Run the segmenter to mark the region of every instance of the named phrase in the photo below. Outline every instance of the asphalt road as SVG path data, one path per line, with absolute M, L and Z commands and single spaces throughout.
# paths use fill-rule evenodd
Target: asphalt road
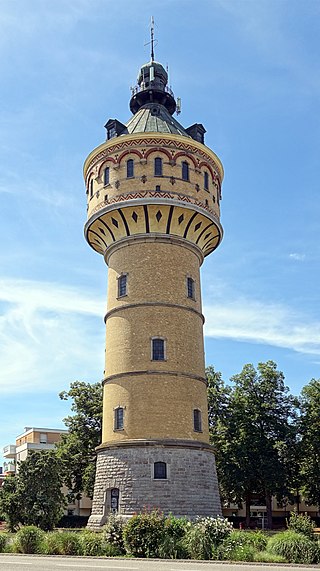
M 204 562 L 167 560 L 159 561 L 160 560 L 112 559 L 86 558 L 60 557 L 61 556 L 50 557 L 2 554 L 0 557 L 0 569 L 7 571 L 31 571 L 32 569 L 40 571 L 71 571 L 75 569 L 86 570 L 104 569 L 106 571 L 217 571 L 296 571 L 300 568 L 319 570 L 319 566 L 302 566 L 251 564 L 232 564 L 225 562 Z

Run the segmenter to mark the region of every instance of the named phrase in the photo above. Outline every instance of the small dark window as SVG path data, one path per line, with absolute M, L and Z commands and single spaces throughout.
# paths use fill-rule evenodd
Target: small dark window
M 184 161 L 183 163 L 182 161 L 182 179 L 186 181 L 189 181 L 189 166 L 188 162 Z
M 162 159 L 158 157 L 156 157 L 154 163 L 154 175 L 157 176 L 162 176 Z
M 130 178 L 134 177 L 134 163 L 133 159 L 129 159 L 127 162 L 127 178 Z
M 92 198 L 93 194 L 93 179 L 91 179 L 90 184 L 90 198 Z
M 109 127 L 107 131 L 107 138 L 109 139 L 113 139 L 111 138 L 117 137 L 117 131 L 115 126 L 113 125 Z
M 198 409 L 194 409 L 193 414 L 194 427 L 194 431 L 198 432 L 202 432 L 202 426 L 201 415 L 201 411 Z
M 118 297 L 121 297 L 127 295 L 127 276 L 126 274 L 122 274 L 118 279 Z
M 160 192 L 161 188 L 161 186 L 160 185 L 156 185 L 155 190 L 157 191 L 155 192 Z
M 207 192 L 209 189 L 209 177 L 208 172 L 205 171 L 204 174 L 204 188 Z
M 110 171 L 109 167 L 106 167 L 104 170 L 104 185 L 108 185 L 109 183 L 109 179 Z
M 153 340 L 152 338 L 152 360 L 158 361 L 162 361 L 165 360 L 165 341 L 162 339 L 158 338 L 154 338 Z
M 114 414 L 114 428 L 115 430 L 119 430 L 123 429 L 124 423 L 124 409 L 121 407 L 119 407 L 115 409 Z
M 188 277 L 187 280 L 187 294 L 188 298 L 193 299 L 195 298 L 195 284 L 194 280 L 190 277 Z
M 154 465 L 154 479 L 167 479 L 167 466 L 165 462 L 155 462 Z

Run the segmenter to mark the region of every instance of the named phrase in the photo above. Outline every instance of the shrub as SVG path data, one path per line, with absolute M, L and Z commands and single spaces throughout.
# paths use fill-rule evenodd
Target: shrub
M 125 549 L 123 536 L 123 532 L 125 524 L 125 520 L 119 516 L 114 516 L 116 515 L 110 514 L 104 528 L 104 536 L 107 543 L 117 548 L 117 552 L 125 553 Z
M 60 537 L 61 533 L 59 532 L 48 532 L 46 536 L 45 542 L 45 546 L 44 550 L 46 554 L 51 555 L 57 555 L 61 554 L 60 547 Z
M 61 532 L 57 534 L 57 541 L 59 548 L 59 554 L 64 555 L 82 555 L 82 548 L 81 537 L 78 532 Z
M 37 527 L 33 526 L 25 526 L 20 529 L 17 533 L 14 542 L 14 550 L 20 553 L 31 554 L 44 552 L 44 547 L 45 533 Z
M 247 561 L 253 561 L 255 552 L 265 549 L 267 542 L 266 536 L 261 531 L 253 532 L 247 532 L 234 530 L 230 533 L 219 546 L 214 549 L 213 553 L 213 557 L 220 560 Z
M 105 541 L 102 533 L 98 533 L 86 531 L 82 533 L 81 532 L 80 537 L 82 549 L 82 554 L 88 556 L 99 556 L 104 555 L 105 551 Z
M 185 543 L 189 556 L 194 559 L 211 559 L 216 556 L 212 553 L 233 530 L 233 526 L 227 519 L 217 516 L 216 518 L 210 517 L 202 518 L 198 518 L 188 531 L 186 536 Z
M 0 553 L 4 551 L 6 546 L 8 537 L 6 533 L 0 533 Z
M 266 551 L 262 551 L 264 552 L 255 552 L 254 555 L 254 560 L 255 562 L 276 563 L 286 563 L 286 559 L 282 556 L 269 553 Z
M 165 519 L 162 513 L 157 510 L 153 510 L 151 513 L 146 512 L 135 515 L 128 521 L 123 530 L 123 536 L 125 548 L 127 553 L 135 557 L 148 557 L 152 558 L 160 556 L 160 547 L 163 541 L 165 530 Z
M 311 539 L 315 538 L 314 537 L 314 530 L 315 524 L 308 515 L 298 514 L 295 512 L 291 512 L 289 520 L 287 520 L 287 525 L 288 529 L 302 534 Z
M 285 558 L 289 563 L 301 563 L 310 564 L 318 561 L 319 554 L 317 544 L 304 535 L 291 530 L 290 530 L 276 534 L 268 540 L 267 547 L 267 551 L 272 554 L 279 555 Z
M 172 515 L 165 518 L 163 539 L 159 548 L 159 554 L 161 558 L 166 558 L 177 559 L 188 558 L 188 552 L 184 544 L 184 539 L 187 531 L 191 525 L 190 521 L 186 518 L 178 518 Z

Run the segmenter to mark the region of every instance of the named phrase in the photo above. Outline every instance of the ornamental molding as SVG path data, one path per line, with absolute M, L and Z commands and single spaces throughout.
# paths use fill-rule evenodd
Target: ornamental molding
M 163 138 L 139 138 L 139 139 L 120 141 L 122 142 L 114 143 L 113 145 L 102 150 L 95 155 L 88 164 L 85 169 L 88 176 L 90 170 L 95 167 L 97 168 L 98 163 L 108 158 L 117 151 L 118 153 L 127 149 L 134 148 L 138 146 L 145 146 L 149 149 L 141 148 L 142 159 L 147 155 L 151 147 L 159 151 L 163 150 L 167 154 L 166 148 L 181 150 L 191 157 L 196 156 L 198 161 L 198 165 L 200 165 L 200 161 L 199 156 L 205 159 L 205 161 L 211 165 L 219 175 L 219 179 L 223 179 L 223 174 L 221 168 L 215 160 L 207 153 L 203 150 L 192 144 L 174 139 L 174 140 Z M 171 149 L 172 160 L 174 160 L 174 153 Z M 118 162 L 119 156 L 115 158 Z
M 203 209 L 209 213 L 215 218 L 217 218 L 217 214 L 207 205 L 203 202 L 194 198 L 194 197 L 179 193 L 175 192 L 163 191 L 154 191 L 148 190 L 144 191 L 132 192 L 124 194 L 117 195 L 109 199 L 109 198 L 98 204 L 90 213 L 90 217 L 105 207 L 112 204 L 119 203 L 126 201 L 140 199 L 148 199 L 152 198 L 157 199 L 161 198 L 162 199 L 177 200 L 181 202 L 186 203 L 192 204 L 199 207 Z

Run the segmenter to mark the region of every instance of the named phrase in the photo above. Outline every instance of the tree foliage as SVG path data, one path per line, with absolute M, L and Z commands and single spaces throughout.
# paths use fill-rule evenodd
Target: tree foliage
M 92 384 L 79 381 L 71 383 L 69 391 L 63 391 L 58 396 L 63 400 L 72 400 L 71 410 L 74 414 L 67 417 L 63 420 L 69 430 L 68 434 L 62 436 L 61 440 L 57 446 L 57 454 L 63 463 L 64 481 L 70 491 L 69 496 L 71 501 L 73 498 L 80 499 L 83 491 L 92 498 L 95 474 L 96 456 L 95 449 L 101 442 L 102 420 L 102 388 L 101 383 Z
M 14 477 L 6 479 L 0 491 L 0 509 L 5 514 L 10 531 L 16 530 L 19 524 L 28 525 L 34 525 L 45 530 L 51 530 L 62 516 L 65 503 L 65 498 L 61 490 L 62 486 L 62 466 L 54 451 L 30 451 L 26 459 L 20 464 L 18 474 Z
M 302 389 L 300 403 L 301 415 L 299 421 L 299 429 L 301 437 L 301 454 L 300 458 L 301 466 L 301 477 L 302 491 L 308 503 L 317 505 L 320 508 L 320 410 L 320 380 L 312 379 L 309 384 Z
M 216 413 L 210 420 L 210 431 L 212 442 L 216 448 L 218 473 L 222 488 L 222 494 L 227 500 L 240 504 L 245 500 L 248 511 L 251 501 L 252 492 L 260 493 L 266 497 L 268 525 L 272 526 L 271 499 L 272 495 L 286 495 L 286 449 L 289 445 L 295 413 L 296 400 L 289 393 L 289 389 L 285 386 L 283 373 L 277 370 L 276 364 L 272 361 L 264 363 L 259 363 L 256 370 L 251 364 L 245 365 L 240 373 L 231 378 L 232 385 L 225 386 L 220 375 L 209 369 L 208 374 L 209 414 L 210 418 L 210 407 L 216 408 Z M 218 403 L 211 404 L 215 397 Z M 247 521 L 250 515 L 247 510 Z
M 17 493 L 17 477 L 8 476 L 6 477 L 0 490 L 0 512 L 4 516 L 8 526 L 9 531 L 13 532 L 19 527 L 21 509 L 19 496 L 18 498 Z

